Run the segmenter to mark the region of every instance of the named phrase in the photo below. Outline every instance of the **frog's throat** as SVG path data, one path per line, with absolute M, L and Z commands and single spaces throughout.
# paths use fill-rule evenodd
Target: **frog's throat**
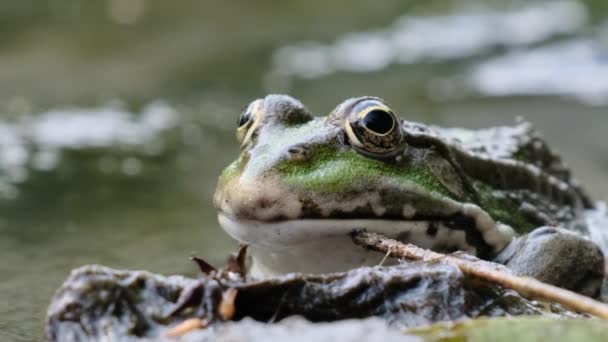
M 363 229 L 415 244 L 421 247 L 436 250 L 460 250 L 482 257 L 498 253 L 511 241 L 515 234 L 511 227 L 498 222 L 494 222 L 488 214 L 476 205 L 466 205 L 463 209 L 463 216 L 471 219 L 472 227 L 455 227 L 454 223 L 440 218 L 434 219 L 389 220 L 385 219 L 334 219 L 330 218 L 310 219 L 297 219 L 278 221 L 264 221 L 239 219 L 220 211 L 218 217 L 220 225 L 234 238 L 255 248 L 273 250 L 292 247 L 305 244 L 314 241 L 343 236 L 347 238 L 354 229 Z

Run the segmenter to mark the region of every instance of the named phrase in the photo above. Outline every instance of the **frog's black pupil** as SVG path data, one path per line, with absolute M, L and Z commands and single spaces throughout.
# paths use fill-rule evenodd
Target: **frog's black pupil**
M 362 121 L 364 125 L 370 130 L 376 133 L 381 134 L 385 134 L 389 132 L 392 128 L 394 123 L 392 115 L 385 111 L 376 109 L 371 111 L 364 116 Z
M 245 125 L 250 120 L 251 114 L 250 112 L 245 112 L 240 116 L 238 124 L 238 127 L 241 127 Z

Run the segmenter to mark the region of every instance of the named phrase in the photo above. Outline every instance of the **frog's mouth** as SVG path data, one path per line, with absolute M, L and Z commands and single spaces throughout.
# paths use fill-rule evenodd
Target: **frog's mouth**
M 264 221 L 236 218 L 220 211 L 218 215 L 219 224 L 234 238 L 255 247 L 271 250 L 278 250 L 293 247 L 315 241 L 342 235 L 346 237 L 356 229 L 363 229 L 436 251 L 449 252 L 460 250 L 483 258 L 494 255 L 505 247 L 512 237 L 512 231 L 503 231 L 496 225 L 491 232 L 483 231 L 474 217 L 460 214 L 445 218 L 384 219 L 380 218 L 311 218 L 269 221 Z M 483 227 L 487 230 L 491 228 Z

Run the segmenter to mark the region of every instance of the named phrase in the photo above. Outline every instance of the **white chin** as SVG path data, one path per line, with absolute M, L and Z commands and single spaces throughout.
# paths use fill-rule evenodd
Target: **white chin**
M 351 242 L 349 235 L 354 229 L 364 229 L 391 237 L 407 237 L 407 241 L 424 248 L 434 249 L 438 246 L 444 247 L 449 246 L 475 255 L 475 248 L 467 243 L 464 231 L 452 229 L 439 225 L 435 234 L 427 234 L 429 221 L 409 221 L 362 219 L 309 219 L 266 222 L 247 220 L 236 220 L 220 212 L 218 218 L 220 224 L 233 238 L 250 246 L 254 261 L 251 273 L 255 276 L 266 276 L 293 272 L 316 273 L 342 271 L 365 265 L 377 265 L 383 257 L 382 254 L 364 249 Z

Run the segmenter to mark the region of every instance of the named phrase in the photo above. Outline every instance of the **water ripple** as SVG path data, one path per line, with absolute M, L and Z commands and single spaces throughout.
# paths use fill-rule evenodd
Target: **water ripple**
M 574 39 L 564 42 L 557 43 L 526 51 L 513 52 L 503 56 L 491 59 L 475 67 L 470 71 L 468 80 L 473 88 L 479 93 L 490 96 L 527 95 L 558 95 L 574 97 L 590 105 L 603 105 L 608 104 L 608 50 L 596 41 L 588 39 Z
M 17 184 L 27 180 L 30 168 L 47 171 L 53 170 L 60 161 L 62 152 L 66 150 L 101 149 L 108 150 L 122 148 L 138 150 L 145 154 L 160 154 L 159 141 L 162 145 L 162 134 L 178 126 L 178 114 L 173 108 L 162 102 L 154 102 L 144 108 L 139 116 L 115 106 L 90 109 L 77 109 L 55 110 L 29 117 L 17 122 L 0 122 L 0 198 L 13 198 L 17 196 Z M 129 176 L 138 173 L 142 168 L 141 162 L 134 157 L 130 157 L 124 160 L 122 171 Z
M 555 1 L 544 3 L 534 3 L 509 11 L 501 11 L 484 8 L 468 8 L 459 13 L 423 17 L 403 16 L 386 28 L 363 32 L 348 34 L 329 44 L 308 41 L 282 47 L 274 52 L 274 66 L 271 74 L 308 79 L 319 78 L 335 72 L 371 72 L 381 70 L 392 64 L 411 64 L 423 62 L 440 62 L 471 57 L 482 54 L 498 47 L 513 47 L 524 46 L 545 41 L 556 36 L 575 33 L 585 26 L 589 20 L 587 10 L 580 2 L 570 1 Z

